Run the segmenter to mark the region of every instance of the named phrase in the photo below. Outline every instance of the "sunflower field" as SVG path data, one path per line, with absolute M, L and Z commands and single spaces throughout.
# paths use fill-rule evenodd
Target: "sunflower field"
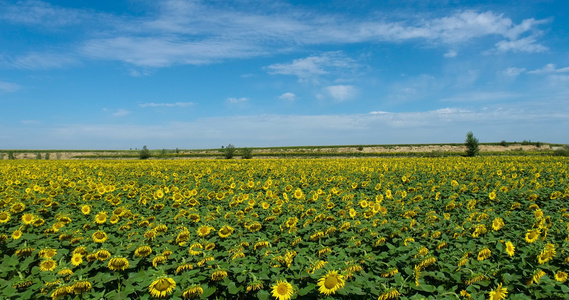
M 569 267 L 569 159 L 562 157 L 504 157 L 493 157 L 230 160 L 68 161 L 0 160 L 0 299 L 12 299 L 332 299 L 566 299 Z

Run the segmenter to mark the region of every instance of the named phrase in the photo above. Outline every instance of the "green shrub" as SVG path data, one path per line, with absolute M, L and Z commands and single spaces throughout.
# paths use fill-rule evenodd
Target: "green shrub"
M 248 148 L 244 148 L 241 150 L 242 154 L 243 155 L 241 155 L 243 159 L 251 159 L 253 157 L 252 153 L 252 149 Z
M 36 159 L 41 160 L 42 158 L 41 153 L 37 153 L 36 155 Z
M 50 153 L 45 153 L 45 160 L 49 160 L 50 158 Z
M 235 148 L 232 144 L 229 144 L 224 150 L 224 155 L 226 159 L 232 159 L 235 154 L 236 149 Z
M 139 158 L 143 160 L 143 159 L 147 159 L 151 157 L 151 154 L 147 147 L 148 146 L 143 146 L 143 148 L 139 153 Z
M 508 145 L 506 141 L 504 140 L 503 139 L 500 143 L 500 145 L 504 147 L 508 147 Z
M 569 157 L 569 146 L 564 146 L 564 147 L 560 149 L 556 149 L 553 153 L 554 156 L 562 156 Z
M 479 151 L 479 146 L 478 144 L 479 142 L 477 138 L 475 138 L 472 132 L 468 132 L 466 136 L 465 146 L 467 147 L 466 155 L 470 157 L 473 157 L 477 155 Z
M 9 160 L 13 160 L 15 159 L 13 151 L 8 151 L 8 158 Z

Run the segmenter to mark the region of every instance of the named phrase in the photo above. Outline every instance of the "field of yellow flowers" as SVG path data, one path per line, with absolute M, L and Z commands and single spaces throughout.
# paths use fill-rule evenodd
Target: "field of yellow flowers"
M 0 299 L 152 299 L 156 298 L 271 299 L 539 299 L 564 299 L 569 291 L 567 283 L 569 268 L 569 159 L 561 157 L 493 157 L 249 160 L 53 161 L 23 160 L 0 161 Z

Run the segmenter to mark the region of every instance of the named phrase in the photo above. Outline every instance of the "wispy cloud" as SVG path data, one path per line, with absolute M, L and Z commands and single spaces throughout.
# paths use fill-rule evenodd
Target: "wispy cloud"
M 17 84 L 1 81 L 0 82 L 0 93 L 12 93 L 17 91 L 21 89 L 21 86 Z
M 47 52 L 42 53 L 38 52 L 32 52 L 23 55 L 14 57 L 12 56 L 5 56 L 0 55 L 0 65 L 21 69 L 38 70 L 60 68 L 70 66 L 78 63 L 78 59 L 72 54 L 62 54 Z
M 119 16 L 75 9 L 69 9 L 39 1 L 26 1 L 0 4 L 0 19 L 10 22 L 29 26 L 56 27 L 81 25 L 82 34 L 77 36 L 68 49 L 56 59 L 54 64 L 43 63 L 43 68 L 59 66 L 65 62 L 61 58 L 79 56 L 97 59 L 119 61 L 141 67 L 164 67 L 189 64 L 193 65 L 213 63 L 234 58 L 247 58 L 303 50 L 310 46 L 349 44 L 368 42 L 381 43 L 422 42 L 447 45 L 457 48 L 470 40 L 487 37 L 502 38 L 489 53 L 520 52 L 541 52 L 549 49 L 537 40 L 542 31 L 538 28 L 551 20 L 526 19 L 517 24 L 504 15 L 491 11 L 481 12 L 473 10 L 459 11 L 444 16 L 425 18 L 398 15 L 377 19 L 373 14 L 359 18 L 352 18 L 345 15 L 316 12 L 294 6 L 265 5 L 262 10 L 260 7 L 240 5 L 227 6 L 205 1 L 188 1 L 171 0 L 148 4 L 155 8 L 152 12 L 138 16 Z M 271 65 L 268 69 L 270 73 L 294 75 L 303 78 L 325 74 L 336 64 L 354 64 L 351 60 L 336 53 L 296 60 L 291 63 Z M 42 64 L 21 62 L 19 66 L 34 66 Z M 447 52 L 446 57 L 456 57 L 456 50 Z
M 232 98 L 227 98 L 227 102 L 231 104 L 237 104 L 244 103 L 249 101 L 249 99 L 244 97 L 240 98 L 236 98 L 230 97 Z
M 57 27 L 77 24 L 82 22 L 85 17 L 89 16 L 89 13 L 80 10 L 57 7 L 45 2 L 34 0 L 30 0 L 26 1 L 19 1 L 15 3 L 9 4 L 5 2 L 0 2 L 0 20 L 4 20 L 13 23 L 31 25 L 38 25 L 44 27 Z
M 156 103 L 152 102 L 150 103 L 146 103 L 140 104 L 140 107 L 144 108 L 151 107 L 190 107 L 195 105 L 195 103 L 193 102 L 185 102 L 165 103 Z
M 357 95 L 358 91 L 359 90 L 355 87 L 351 85 L 335 85 L 333 86 L 328 86 L 324 88 L 325 93 L 334 100 L 340 102 L 353 99 Z
M 331 74 L 340 75 L 342 72 L 353 71 L 358 68 L 358 63 L 353 59 L 348 57 L 341 52 L 338 51 L 334 52 L 327 52 L 317 56 L 311 56 L 299 59 L 295 59 L 289 63 L 280 63 L 267 66 L 266 69 L 269 74 L 290 75 L 297 76 L 300 81 L 311 79 L 315 79 L 322 75 Z
M 115 117 L 123 117 L 129 115 L 131 112 L 125 109 L 119 109 L 111 114 Z
M 279 100 L 281 100 L 289 102 L 294 102 L 296 99 L 296 95 L 294 93 L 288 92 L 286 93 L 284 93 L 279 96 Z
M 526 72 L 529 74 L 547 74 L 560 73 L 564 73 L 569 72 L 569 67 L 560 68 L 556 68 L 556 65 L 554 64 L 547 64 L 547 65 L 540 69 L 538 69 Z
M 450 50 L 444 54 L 444 57 L 448 58 L 452 58 L 456 57 L 458 53 L 457 52 L 456 50 Z
M 523 73 L 526 72 L 526 68 L 509 67 L 502 71 L 502 75 L 503 74 L 507 76 L 514 77 L 518 76 Z

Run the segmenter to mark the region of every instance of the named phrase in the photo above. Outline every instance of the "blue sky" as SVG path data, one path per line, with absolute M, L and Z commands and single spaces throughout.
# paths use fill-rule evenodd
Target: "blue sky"
M 482 142 L 517 141 L 527 140 L 568 144 L 569 109 L 569 10 L 565 1 L 430 1 L 426 0 L 348 1 L 181 1 L 102 1 L 80 0 L 44 1 L 0 1 L 0 149 L 126 149 L 147 146 L 152 149 L 173 148 L 187 149 L 216 148 L 230 143 L 238 147 L 463 142 L 469 130 Z

